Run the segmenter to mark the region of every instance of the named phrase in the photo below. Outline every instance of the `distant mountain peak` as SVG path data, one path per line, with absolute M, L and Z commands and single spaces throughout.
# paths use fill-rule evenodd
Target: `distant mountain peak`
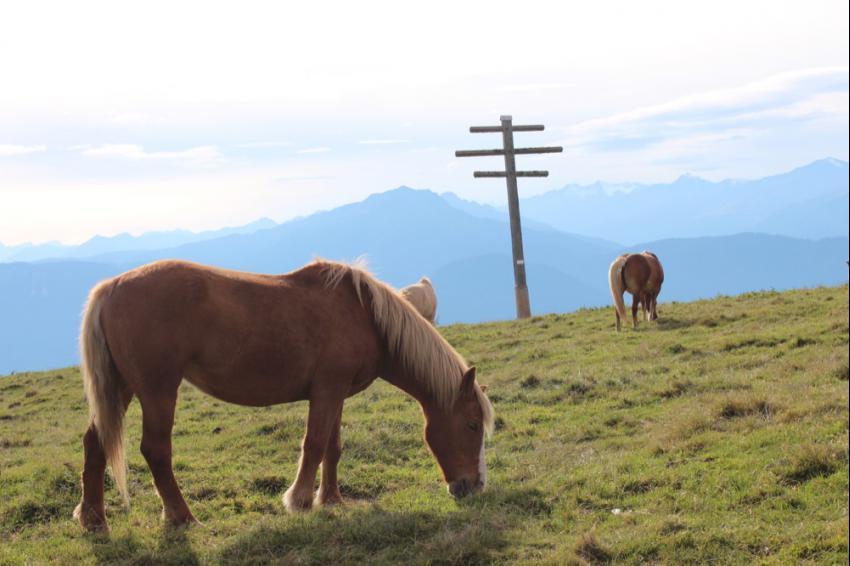
M 691 173 L 684 173 L 677 178 L 672 184 L 687 183 L 711 183 L 703 178 L 698 176 Z
M 420 199 L 441 200 L 438 194 L 428 189 L 417 189 L 402 185 L 394 189 L 387 191 L 372 194 L 367 197 L 365 202 L 378 202 L 386 200 L 405 199 Z
M 848 169 L 848 162 L 837 159 L 835 158 L 829 157 L 813 162 L 816 164 L 821 164 L 819 163 L 841 169 Z

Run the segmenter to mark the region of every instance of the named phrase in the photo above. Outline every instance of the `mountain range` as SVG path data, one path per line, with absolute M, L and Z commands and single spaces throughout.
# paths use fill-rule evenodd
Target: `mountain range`
M 292 270 L 318 256 L 349 261 L 365 254 L 374 273 L 394 286 L 401 286 L 430 275 L 439 296 L 438 320 L 441 324 L 510 318 L 514 316 L 512 263 L 506 211 L 453 196 L 401 187 L 359 202 L 280 224 L 265 219 L 246 226 L 199 234 L 179 232 L 147 234 L 137 237 L 96 238 L 80 246 L 56 248 L 63 253 L 53 258 L 37 246 L 26 247 L 37 261 L 0 263 L 0 373 L 57 367 L 77 362 L 76 335 L 85 295 L 96 281 L 158 258 L 177 258 L 253 272 L 280 273 Z M 743 226 L 747 232 L 686 238 L 672 230 L 659 239 L 622 238 L 635 244 L 623 245 L 590 230 L 580 235 L 551 227 L 540 214 L 532 214 L 539 199 L 550 198 L 552 208 L 577 197 L 564 189 L 522 201 L 523 232 L 532 309 L 537 314 L 609 304 L 607 269 L 613 257 L 624 251 L 654 250 L 663 261 L 667 275 L 661 301 L 697 299 L 761 289 L 837 284 L 847 280 L 847 207 L 831 209 L 830 223 L 838 228 L 826 238 L 812 239 L 754 232 L 757 224 Z M 794 225 L 799 232 L 826 230 L 817 199 L 838 199 L 828 167 L 844 170 L 844 199 L 847 194 L 847 163 L 822 161 L 786 174 L 805 181 L 813 198 L 801 198 L 788 182 L 761 180 L 777 188 L 777 201 L 796 198 L 811 205 L 798 207 Z M 638 202 L 663 189 L 648 186 L 591 195 L 595 207 L 607 199 L 628 198 Z M 637 234 L 655 234 L 655 225 L 640 213 L 621 221 Z M 748 186 L 736 199 L 752 209 L 758 190 Z M 721 185 L 726 192 L 731 186 L 702 181 L 694 183 L 709 192 Z M 821 178 L 833 189 L 824 189 L 816 179 Z M 641 200 L 634 194 L 648 190 Z
M 521 209 L 523 217 L 545 223 L 560 230 L 608 239 L 627 244 L 672 237 L 695 237 L 727 235 L 742 232 L 757 232 L 803 238 L 818 238 L 848 235 L 848 162 L 828 158 L 814 162 L 786 173 L 755 180 L 727 180 L 715 183 L 687 174 L 670 183 L 649 185 L 635 184 L 614 185 L 599 183 L 584 186 L 574 185 L 522 200 Z

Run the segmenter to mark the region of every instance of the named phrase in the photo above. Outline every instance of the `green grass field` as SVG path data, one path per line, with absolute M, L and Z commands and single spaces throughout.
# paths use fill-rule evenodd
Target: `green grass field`
M 583 310 L 572 314 L 536 317 L 528 321 L 444 327 L 441 332 L 479 369 L 479 382 L 487 384 L 498 415 L 496 433 L 488 445 L 489 482 L 486 493 L 456 502 L 448 495 L 421 437 L 422 420 L 415 402 L 382 381 L 345 403 L 340 479 L 346 506 L 288 516 L 279 499 L 295 473 L 306 408 L 304 403 L 260 409 L 241 408 L 219 402 L 186 385 L 180 392 L 174 441 L 176 475 L 202 528 L 168 529 L 161 523 L 159 502 L 140 452 L 140 409 L 135 400 L 127 415 L 131 510 L 122 511 L 115 487 L 107 485 L 107 507 L 112 535 L 87 535 L 70 516 L 80 496 L 81 439 L 88 417 L 78 368 L 0 378 L 0 563 L 132 563 L 488 563 L 492 562 L 575 563 L 848 563 L 848 287 L 844 287 L 761 293 L 683 304 L 662 304 L 658 325 L 614 333 L 612 309 Z

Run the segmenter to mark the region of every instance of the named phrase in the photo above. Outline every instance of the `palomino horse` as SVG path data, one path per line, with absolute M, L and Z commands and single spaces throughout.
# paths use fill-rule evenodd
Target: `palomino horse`
M 104 505 L 104 477 L 107 462 L 126 505 L 128 497 L 123 446 L 123 416 L 133 396 L 139 398 L 143 420 L 141 448 L 162 501 L 164 518 L 175 524 L 195 522 L 173 475 L 171 438 L 178 388 L 184 378 L 201 390 L 223 401 L 256 407 L 309 399 L 307 423 L 296 479 L 282 498 L 288 511 L 311 508 L 317 467 L 322 466 L 321 483 L 314 500 L 318 505 L 341 502 L 336 471 L 341 452 L 340 423 L 344 400 L 368 387 L 379 375 L 420 402 L 425 419 L 424 437 L 439 466 L 450 493 L 456 497 L 484 488 L 486 477 L 484 434 L 493 430 L 494 414 L 489 400 L 460 355 L 397 292 L 358 267 L 319 260 L 291 273 L 277 276 L 242 273 L 177 261 L 162 261 L 143 266 L 96 285 L 89 296 L 81 332 L 82 370 L 92 421 L 84 437 L 83 496 L 73 515 L 89 530 L 107 529 Z
M 412 304 L 421 315 L 432 324 L 435 324 L 437 305 L 437 299 L 435 291 L 428 277 L 422 277 L 418 282 L 403 288 L 399 291 L 402 297 Z
M 657 298 L 664 280 L 664 272 L 660 262 L 655 254 L 647 250 L 639 254 L 623 254 L 616 258 L 609 268 L 609 283 L 615 306 L 616 326 L 617 330 L 621 330 L 621 319 L 627 318 L 622 294 L 627 291 L 633 295 L 632 310 L 633 327 L 637 328 L 637 313 L 638 305 L 642 306 L 643 313 L 647 321 L 657 320 Z

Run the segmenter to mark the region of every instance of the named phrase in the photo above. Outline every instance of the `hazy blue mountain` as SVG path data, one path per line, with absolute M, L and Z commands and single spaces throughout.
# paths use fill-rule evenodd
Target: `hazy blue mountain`
M 35 369 L 46 369 L 65 366 L 77 362 L 77 332 L 80 322 L 80 316 L 87 293 L 96 282 L 119 272 L 119 267 L 78 261 L 65 262 L 35 263 L 0 263 L 0 376 L 14 370 Z
M 509 219 L 507 209 L 497 207 L 463 199 L 451 192 L 447 192 L 440 195 L 443 200 L 453 207 L 476 217 L 489 219 L 507 223 Z M 595 238 L 563 230 L 558 230 L 579 239 L 588 241 L 593 244 L 618 250 L 622 245 L 613 241 L 601 238 Z M 550 225 L 525 216 L 521 207 L 520 214 L 522 227 L 546 231 L 557 230 Z
M 693 237 L 714 236 L 756 231 L 803 238 L 818 238 L 847 235 L 850 222 L 848 215 L 848 163 L 833 159 L 823 159 L 783 174 L 750 181 L 729 180 L 716 183 L 686 175 L 669 184 L 643 185 L 607 185 L 600 183 L 584 186 L 573 185 L 520 201 L 523 217 L 543 222 L 560 230 L 629 243 L 675 237 Z
M 438 323 L 443 324 L 511 319 L 516 316 L 512 260 L 509 252 L 505 254 L 473 257 L 447 264 L 436 271 L 430 277 L 438 293 Z M 530 302 L 534 313 L 562 312 L 573 311 L 583 306 L 604 304 L 608 296 L 607 286 L 588 285 L 550 265 L 536 261 L 529 261 L 526 265 Z M 600 255 L 603 264 L 605 259 Z
M 669 239 L 637 245 L 627 250 L 634 252 L 650 249 L 662 260 L 665 270 L 665 281 L 662 292 L 662 300 L 678 300 L 682 301 L 713 297 L 719 294 L 736 294 L 752 290 L 774 289 L 779 290 L 819 285 L 836 285 L 848 280 L 848 237 L 842 237 L 813 240 L 804 240 L 781 236 L 745 233 L 731 236 L 684 239 Z
M 244 225 L 194 233 L 187 230 L 157 231 L 147 232 L 137 236 L 124 233 L 108 237 L 96 236 L 79 245 L 63 245 L 57 242 L 49 242 L 37 245 L 27 244 L 5 247 L 0 243 L 0 262 L 33 261 L 48 259 L 72 259 L 87 258 L 106 253 L 129 250 L 149 250 L 169 248 L 192 242 L 208 240 L 232 234 L 246 234 L 273 227 L 277 225 L 272 219 L 263 218 Z
M 96 281 L 154 259 L 180 258 L 236 269 L 273 273 L 287 272 L 319 256 L 346 261 L 367 253 L 373 272 L 397 287 L 415 281 L 422 275 L 430 275 L 437 289 L 439 300 L 438 316 L 441 323 L 500 319 L 514 317 L 514 298 L 508 222 L 471 215 L 431 192 L 400 188 L 356 203 L 249 234 L 235 234 L 157 251 L 133 250 L 98 255 L 86 260 L 0 263 L 0 375 L 15 370 L 42 369 L 75 363 L 80 312 L 88 291 Z M 734 236 L 663 240 L 637 245 L 629 250 L 652 249 L 661 257 L 668 277 L 660 299 L 683 300 L 769 288 L 781 289 L 822 284 L 837 284 L 847 280 L 847 237 L 813 241 L 755 234 L 739 234 Z M 609 242 L 527 226 L 524 235 L 529 286 L 533 313 L 570 311 L 579 307 L 609 304 L 607 270 L 611 260 L 624 249 Z
M 433 192 L 402 187 L 395 190 L 370 196 L 364 201 L 282 224 L 274 228 L 248 235 L 237 235 L 185 245 L 167 250 L 111 253 L 93 258 L 104 263 L 139 264 L 163 257 L 179 258 L 237 269 L 261 272 L 285 272 L 303 264 L 317 256 L 351 260 L 366 254 L 374 272 L 394 285 L 403 285 L 448 263 L 476 256 L 501 254 L 510 249 L 510 235 L 506 220 L 501 221 L 472 216 L 452 206 Z M 524 237 L 528 253 L 552 257 L 566 256 L 584 259 L 616 249 L 616 244 L 562 233 L 548 228 L 542 230 L 526 228 Z

